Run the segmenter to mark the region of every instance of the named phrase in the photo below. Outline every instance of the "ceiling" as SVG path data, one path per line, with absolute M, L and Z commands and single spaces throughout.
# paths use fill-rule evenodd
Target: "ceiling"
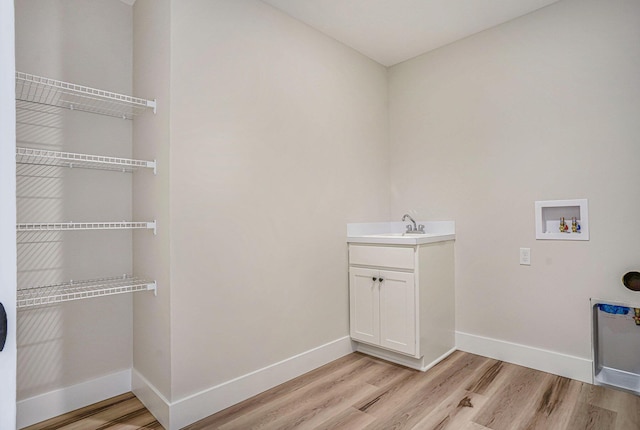
M 383 65 L 390 66 L 404 61 L 426 52 L 448 44 L 551 4 L 559 0 L 261 0 L 369 57 Z

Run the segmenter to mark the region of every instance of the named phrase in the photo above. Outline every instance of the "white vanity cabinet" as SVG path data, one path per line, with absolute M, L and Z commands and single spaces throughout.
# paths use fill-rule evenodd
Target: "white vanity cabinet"
M 455 316 L 454 311 L 454 264 L 453 239 L 420 244 L 405 245 L 349 242 L 349 253 L 350 336 L 356 342 L 358 351 L 421 370 L 428 369 L 452 352 L 455 344 L 454 333 Z

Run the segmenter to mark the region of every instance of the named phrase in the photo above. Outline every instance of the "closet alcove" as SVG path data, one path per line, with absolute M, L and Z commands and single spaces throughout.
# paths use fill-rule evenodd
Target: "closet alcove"
M 133 97 L 133 55 L 132 8 L 121 2 L 16 2 L 16 165 L 18 282 L 17 301 L 17 335 L 18 351 L 17 372 L 18 428 L 23 427 L 131 389 L 134 348 L 134 295 L 145 295 L 148 301 L 156 300 L 158 284 L 153 270 L 143 273 L 134 271 L 134 246 L 137 240 L 155 240 L 159 227 L 153 214 L 142 217 L 135 215 L 134 181 L 154 182 L 161 168 L 152 155 L 148 158 L 134 156 L 133 123 L 144 116 L 152 120 L 157 110 L 153 94 L 145 94 L 148 98 Z

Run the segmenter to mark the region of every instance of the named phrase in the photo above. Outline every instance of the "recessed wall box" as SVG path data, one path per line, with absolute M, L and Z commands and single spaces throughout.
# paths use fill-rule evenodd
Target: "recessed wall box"
M 572 200 L 561 200 L 535 201 L 536 239 L 559 240 L 589 240 L 588 199 L 574 199 Z M 561 229 L 562 220 L 565 224 L 565 228 Z
M 636 302 L 627 303 L 591 298 L 592 318 L 593 384 L 617 389 L 635 394 L 640 396 L 640 358 L 637 353 L 640 346 L 640 326 L 635 318 L 635 311 L 640 303 Z

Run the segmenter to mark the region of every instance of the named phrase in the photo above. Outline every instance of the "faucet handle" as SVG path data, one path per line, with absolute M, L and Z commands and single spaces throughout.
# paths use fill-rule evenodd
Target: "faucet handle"
M 418 231 L 423 232 L 424 232 L 424 230 L 425 226 L 421 224 L 419 225 L 418 226 Z
M 407 232 L 411 232 L 412 230 L 412 226 L 413 225 L 410 224 L 406 225 L 406 230 Z

